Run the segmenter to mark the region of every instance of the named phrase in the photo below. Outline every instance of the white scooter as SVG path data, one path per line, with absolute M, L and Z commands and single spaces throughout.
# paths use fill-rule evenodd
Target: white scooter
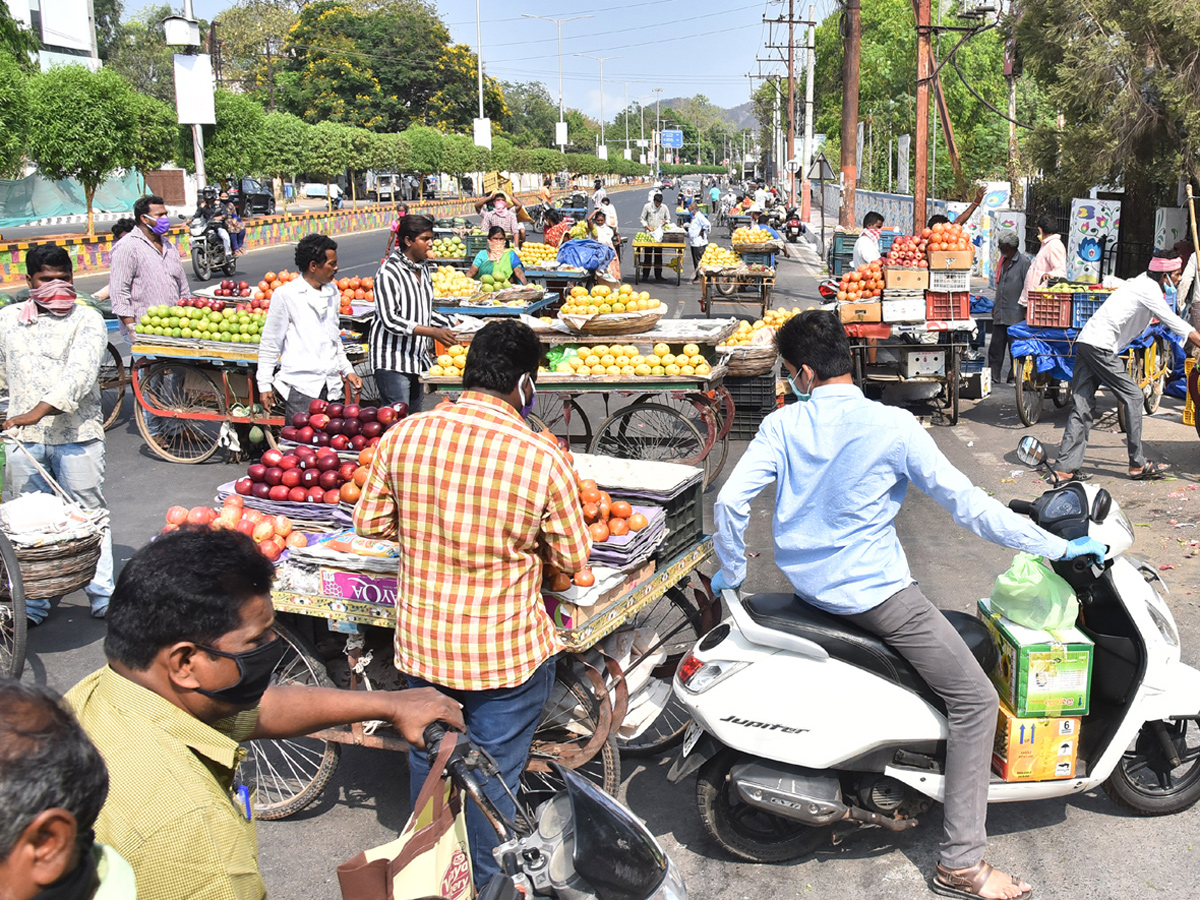
M 948 728 L 943 704 L 899 654 L 873 635 L 786 594 L 760 594 L 740 601 L 734 591 L 723 593 L 732 616 L 703 637 L 678 667 L 673 692 L 693 717 L 669 777 L 674 782 L 698 772 L 697 805 L 711 837 L 734 856 L 760 863 L 802 857 L 829 840 L 834 824 L 846 820 L 903 832 L 944 796 L 943 764 Z M 1102 566 L 1079 560 L 1053 563 L 1055 571 L 1071 584 L 1081 602 L 1077 626 L 1095 642 L 1090 712 L 1082 721 L 1076 776 L 1065 780 L 1006 783 L 993 776 L 988 802 L 1014 802 L 1077 794 L 1101 786 L 1116 803 L 1140 816 L 1174 814 L 1200 801 L 1200 672 L 1180 662 L 1179 632 L 1157 585 L 1167 590 L 1156 570 L 1121 556 L 1135 541 L 1130 523 L 1106 489 L 1072 482 L 1048 490 L 1035 502 L 1013 501 L 1008 506 L 1068 540 L 1089 535 L 1109 547 Z M 983 623 L 965 613 L 945 613 L 987 672 L 996 664 L 997 652 Z M 1017 454 L 1027 466 L 1045 465 L 1045 451 L 1035 438 L 1025 437 Z

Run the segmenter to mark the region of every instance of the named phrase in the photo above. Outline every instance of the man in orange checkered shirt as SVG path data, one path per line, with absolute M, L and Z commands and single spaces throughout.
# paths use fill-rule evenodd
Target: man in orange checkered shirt
M 468 737 L 495 757 L 509 790 L 516 793 L 536 725 L 554 682 L 553 656 L 563 648 L 540 596 L 543 558 L 569 573 L 585 567 L 591 546 L 571 468 L 561 450 L 532 432 L 523 420 L 532 408 L 542 347 L 532 330 L 513 319 L 488 323 L 473 339 L 463 375 L 464 390 L 457 403 L 410 417 L 384 435 L 353 516 L 358 534 L 398 541 L 400 548 L 395 647 L 396 667 L 407 674 L 411 686 L 434 685 L 463 704 Z M 474 805 L 469 805 L 468 827 L 476 884 L 481 889 L 499 869 L 490 852 L 497 842 L 495 832 Z M 429 770 L 425 753 L 409 752 L 413 801 Z M 501 785 L 489 782 L 486 793 L 511 818 L 516 809 Z

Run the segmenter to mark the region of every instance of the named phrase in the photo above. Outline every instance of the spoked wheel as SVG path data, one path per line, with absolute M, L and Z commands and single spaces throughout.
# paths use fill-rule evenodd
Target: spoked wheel
M 629 459 L 667 461 L 696 466 L 700 465 L 711 448 L 705 438 L 688 417 L 671 407 L 655 402 L 634 404 L 612 415 L 600 427 L 589 449 L 589 453 Z
M 139 407 L 136 411 L 137 426 L 145 442 L 156 455 L 168 461 L 189 464 L 199 463 L 210 458 L 217 449 L 220 432 L 226 418 L 226 408 L 223 394 L 216 382 L 207 372 L 186 363 L 158 362 L 145 369 L 135 367 L 132 379 Z
M 339 760 L 340 744 L 311 737 L 301 737 L 284 740 L 259 740 L 247 742 L 248 754 L 239 767 L 238 778 L 255 792 L 254 817 L 269 820 L 281 819 L 298 813 L 316 800 L 331 779 Z M 280 620 L 276 620 L 275 630 L 289 648 L 274 671 L 272 683 L 333 687 L 322 662 L 308 642 Z
M 1146 414 L 1151 415 L 1157 412 L 1160 406 L 1167 378 L 1170 373 L 1171 356 L 1162 338 L 1156 338 L 1152 344 L 1137 355 L 1139 370 L 1137 376 L 1138 383 L 1142 388 L 1144 399 L 1143 403 Z
M 1056 387 L 1050 388 L 1050 395 L 1056 408 L 1065 408 L 1070 402 L 1072 394 L 1069 382 L 1059 382 Z
M 796 821 L 773 815 L 742 801 L 728 777 L 735 764 L 751 759 L 736 751 L 726 749 L 702 766 L 698 776 L 696 798 L 700 816 L 710 836 L 728 852 L 738 858 L 754 862 L 771 863 L 797 859 L 807 855 L 831 840 L 832 828 L 810 826 Z
M 108 344 L 106 354 L 102 357 L 99 375 L 103 426 L 106 431 L 113 426 L 120 415 L 126 390 L 127 375 L 125 367 L 119 352 L 112 344 Z
M 534 408 L 528 419 L 530 425 L 539 431 L 547 431 L 559 438 L 567 438 L 571 449 L 585 449 L 591 445 L 593 434 L 590 421 L 579 404 L 573 399 L 565 400 L 561 396 L 547 392 L 538 394 L 535 399 Z
M 562 656 L 557 663 L 555 682 L 533 737 L 529 762 L 521 777 L 521 786 L 518 799 L 525 809 L 531 811 L 566 786 L 549 765 L 553 761 L 574 771 L 614 796 L 620 781 L 620 764 L 615 730 L 611 729 L 611 708 L 603 681 L 597 676 L 596 682 L 581 672 L 582 664 L 568 656 Z
M 25 656 L 27 624 L 24 587 L 19 565 L 14 549 L 6 536 L 0 534 L 0 613 L 0 674 L 16 679 L 20 677 L 23 668 Z
M 1033 356 L 1025 356 L 1014 358 L 1016 375 L 1014 379 L 1017 410 L 1022 423 L 1028 427 L 1033 426 L 1040 418 L 1043 402 L 1042 388 L 1035 382 L 1036 376 Z
M 726 297 L 732 296 L 736 292 L 738 285 L 736 278 L 727 276 L 718 276 L 713 279 L 713 286 L 719 296 Z
M 672 408 L 691 423 L 712 448 L 703 457 L 705 472 L 703 485 L 706 489 L 715 479 L 723 467 L 729 451 L 729 430 L 733 417 L 724 418 L 724 403 L 721 397 L 710 398 L 691 393 L 678 395 L 669 393 L 656 395 L 641 395 L 634 400 L 634 405 L 644 405 L 651 402 Z
M 679 663 L 705 631 L 700 611 L 681 589 L 673 587 L 661 598 L 628 622 L 627 627 L 644 630 L 658 638 L 642 653 L 634 657 L 625 671 L 627 682 L 638 682 L 648 674 L 637 670 L 658 661 L 648 673 L 651 683 L 656 682 L 668 691 L 666 702 L 659 713 L 636 734 L 625 737 L 618 732 L 617 742 L 621 752 L 633 756 L 645 756 L 659 753 L 680 743 L 691 716 L 671 691 L 672 680 Z M 633 724 L 637 717 L 637 706 L 626 712 L 625 722 Z
M 1186 718 L 1159 722 L 1149 722 L 1143 725 L 1132 747 L 1126 751 L 1115 770 L 1103 786 L 1107 794 L 1119 805 L 1138 816 L 1153 816 L 1173 814 L 1188 809 L 1200 799 L 1200 718 Z M 1169 758 L 1164 742 L 1169 744 L 1178 758 L 1178 764 Z

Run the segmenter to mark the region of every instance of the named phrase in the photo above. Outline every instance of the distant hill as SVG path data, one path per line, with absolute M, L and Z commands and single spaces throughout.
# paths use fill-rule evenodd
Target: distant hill
M 739 130 L 746 128 L 755 128 L 757 125 L 754 114 L 753 103 L 749 101 L 732 108 L 725 108 L 721 110 L 723 120 L 732 127 Z M 662 106 L 673 109 L 681 109 L 690 98 L 673 98 L 661 101 Z

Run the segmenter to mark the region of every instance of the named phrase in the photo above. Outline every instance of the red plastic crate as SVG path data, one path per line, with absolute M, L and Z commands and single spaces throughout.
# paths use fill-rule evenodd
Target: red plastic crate
M 1072 304 L 1073 294 L 1069 292 L 1029 291 L 1026 322 L 1031 326 L 1046 328 L 1070 328 L 1072 324 Z
M 927 320 L 934 322 L 964 320 L 970 318 L 970 292 L 945 292 L 925 291 Z

